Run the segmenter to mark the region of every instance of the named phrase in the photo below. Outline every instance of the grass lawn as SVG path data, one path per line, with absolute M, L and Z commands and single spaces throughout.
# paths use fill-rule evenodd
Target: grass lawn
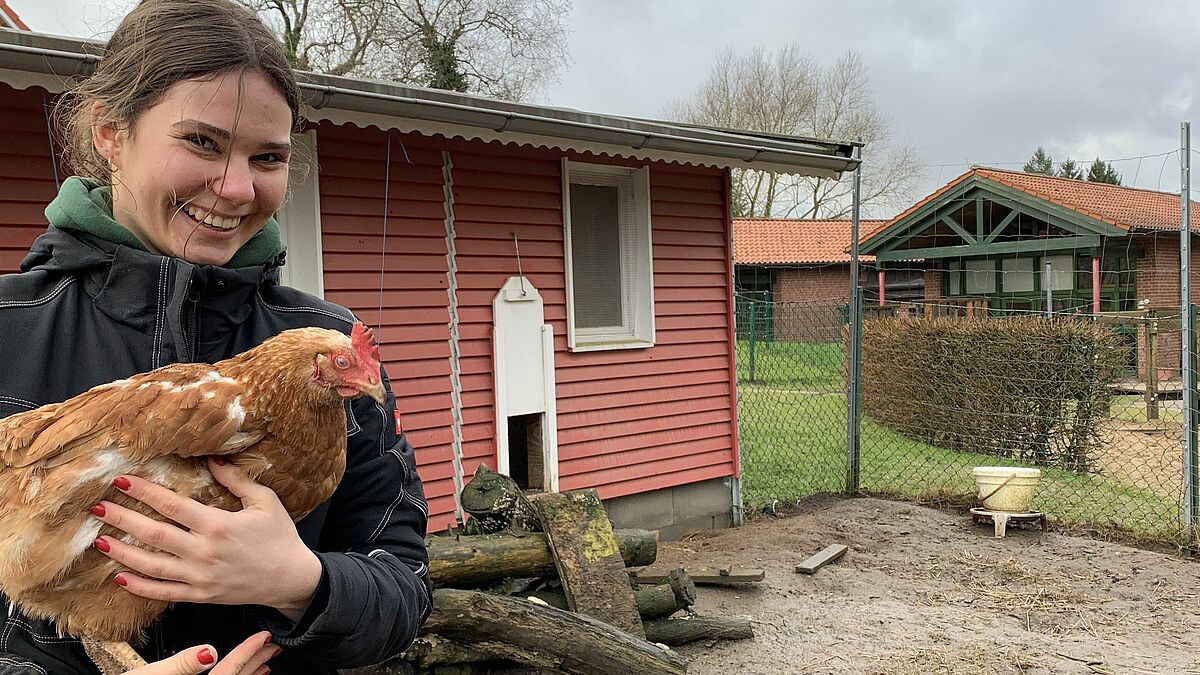
M 1112 396 L 1111 409 L 1111 417 L 1118 420 L 1135 423 L 1142 423 L 1147 422 L 1147 418 L 1144 398 L 1139 395 Z M 1178 401 L 1165 400 L 1159 402 L 1159 420 L 1181 424 L 1183 420 L 1182 404 Z
M 816 343 L 758 341 L 755 345 L 753 363 L 751 363 L 749 341 L 739 340 L 737 347 L 739 380 L 783 388 L 813 391 L 845 392 L 844 352 L 841 343 Z
M 841 382 L 841 345 L 806 345 L 774 343 L 771 350 L 756 350 L 756 369 L 763 368 L 755 383 L 741 382 L 739 412 L 744 496 L 751 509 L 778 499 L 785 502 L 821 491 L 842 491 L 846 480 L 846 401 Z M 1021 463 L 936 447 L 900 435 L 863 417 L 860 428 L 860 489 L 916 500 L 974 494 L 971 470 L 973 466 Z M 1151 537 L 1170 537 L 1181 530 L 1179 502 L 1110 479 L 1040 466 L 1043 476 L 1034 505 L 1062 525 L 1116 528 Z M 807 360 L 807 368 L 795 363 Z

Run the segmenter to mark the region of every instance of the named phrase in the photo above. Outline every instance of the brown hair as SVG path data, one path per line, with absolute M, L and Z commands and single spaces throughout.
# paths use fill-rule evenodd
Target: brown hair
M 292 112 L 292 129 L 298 128 L 300 96 L 294 74 L 279 42 L 255 14 L 227 0 L 144 0 L 123 19 L 111 37 L 94 73 L 58 100 L 53 114 L 62 139 L 64 159 L 76 174 L 109 183 L 111 178 L 107 162 L 94 148 L 91 132 L 93 104 L 98 101 L 106 105 L 105 122 L 128 130 L 141 113 L 158 102 L 173 84 L 186 80 L 212 78 L 237 70 L 254 69 L 264 73 L 284 98 Z

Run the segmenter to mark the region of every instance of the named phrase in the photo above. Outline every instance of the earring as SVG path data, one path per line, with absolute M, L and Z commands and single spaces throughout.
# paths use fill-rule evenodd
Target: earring
M 115 173 L 118 169 L 114 162 L 110 159 L 108 162 L 108 168 L 110 172 L 111 173 Z

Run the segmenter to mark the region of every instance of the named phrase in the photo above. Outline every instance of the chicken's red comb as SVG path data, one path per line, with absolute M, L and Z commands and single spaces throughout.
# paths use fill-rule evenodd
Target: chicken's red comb
M 360 358 L 365 359 L 369 358 L 376 362 L 380 359 L 379 349 L 374 336 L 373 330 L 361 322 L 356 322 L 352 328 L 351 336 L 353 348 Z

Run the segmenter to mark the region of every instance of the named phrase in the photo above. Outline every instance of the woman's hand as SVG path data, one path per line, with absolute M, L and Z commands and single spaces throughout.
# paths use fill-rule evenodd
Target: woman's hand
M 318 585 L 322 574 L 320 561 L 302 541 L 286 511 L 274 491 L 253 481 L 245 472 L 220 458 L 210 458 L 209 466 L 214 478 L 241 500 L 244 508 L 236 513 L 209 507 L 137 476 L 120 476 L 113 481 L 116 487 L 180 526 L 157 521 L 106 500 L 91 509 L 95 517 L 159 551 L 150 551 L 105 535 L 96 540 L 95 548 L 133 571 L 116 574 L 113 581 L 135 595 L 164 601 L 231 605 L 258 604 L 275 608 L 294 621 L 301 617 Z
M 281 648 L 270 643 L 271 634 L 264 631 L 253 635 L 231 651 L 229 655 L 217 663 L 217 651 L 209 645 L 201 645 L 184 650 L 168 658 L 126 672 L 125 675 L 196 675 L 211 670 L 210 675 L 264 675 L 270 671 L 266 665 L 267 661 L 280 653 Z

